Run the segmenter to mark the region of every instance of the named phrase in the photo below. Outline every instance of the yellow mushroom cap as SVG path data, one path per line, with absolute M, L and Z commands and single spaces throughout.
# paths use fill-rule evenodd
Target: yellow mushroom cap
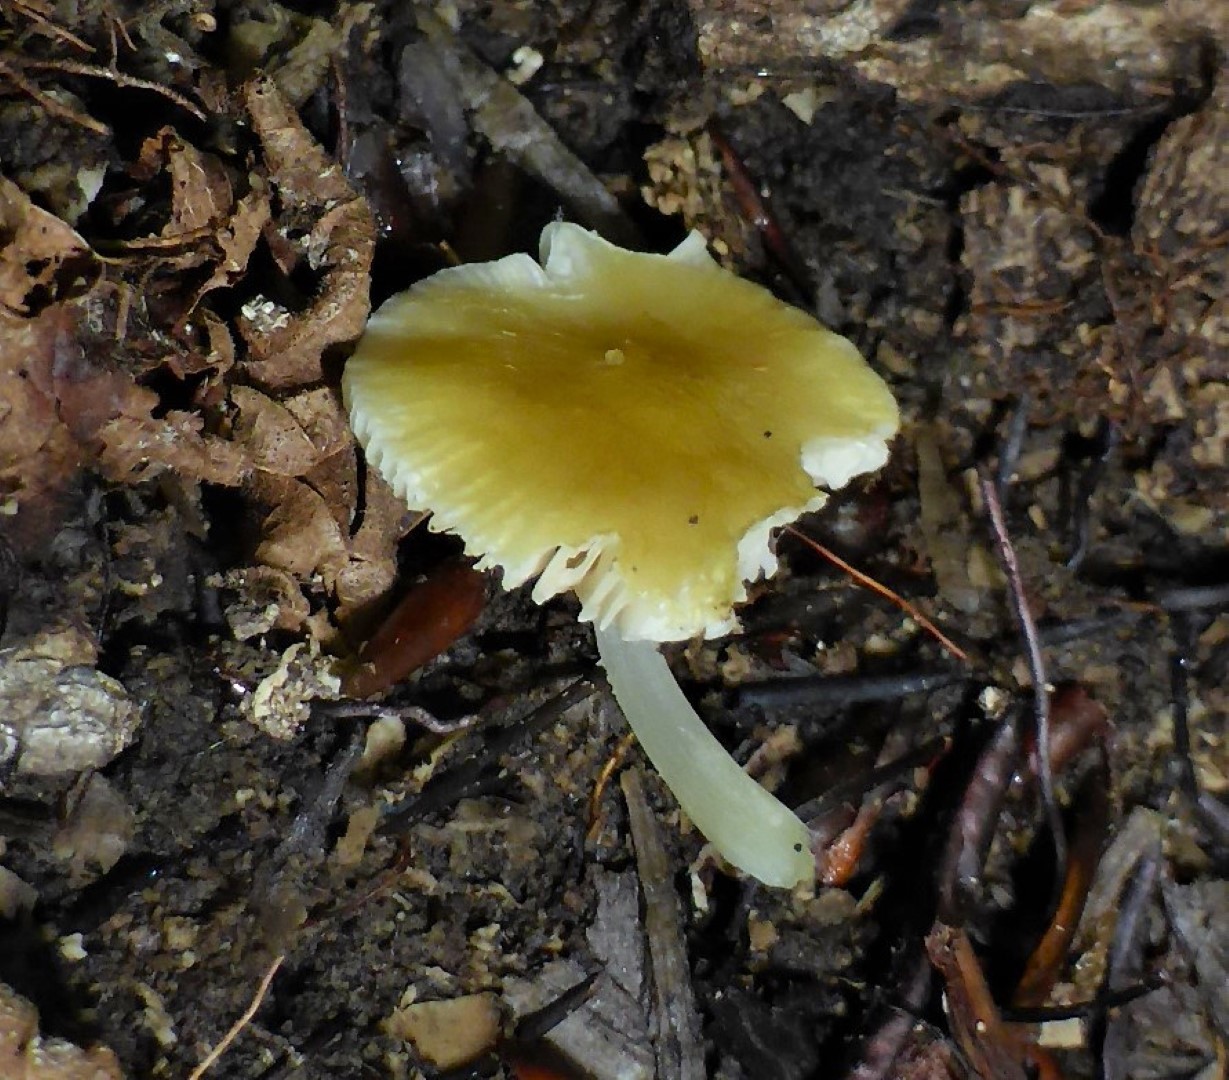
M 433 528 L 458 532 L 484 567 L 501 565 L 509 588 L 539 573 L 535 601 L 572 588 L 582 601 L 582 616 L 633 640 L 665 641 L 727 633 L 736 627 L 732 606 L 746 598 L 745 582 L 776 569 L 769 531 L 824 503 L 816 484 L 834 488 L 882 465 L 900 418 L 892 394 L 851 343 L 759 287 L 718 267 L 695 232 L 667 256 L 626 251 L 575 225 L 554 222 L 541 235 L 541 265 L 526 254 L 442 271 L 383 304 L 373 316 L 342 380 L 351 423 L 371 462 L 412 507 L 433 510 Z

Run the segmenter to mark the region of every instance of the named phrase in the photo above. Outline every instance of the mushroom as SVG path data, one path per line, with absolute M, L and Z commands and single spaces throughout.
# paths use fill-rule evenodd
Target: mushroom
M 458 532 L 483 568 L 500 566 L 509 589 L 536 575 L 535 602 L 572 589 L 595 627 L 598 650 L 617 700 L 646 753 L 697 828 L 729 863 L 769 885 L 791 887 L 814 874 L 805 823 L 735 764 L 681 693 L 657 644 L 736 631 L 735 605 L 746 599 L 746 582 L 776 571 L 770 532 L 826 501 L 816 484 L 832 489 L 884 464 L 899 421 L 895 399 L 849 341 L 715 264 L 696 231 L 666 256 L 625 251 L 576 225 L 556 221 L 542 233 L 540 263 L 525 254 L 443 270 L 380 306 L 344 371 L 343 388 L 352 426 L 371 463 L 412 507 L 432 509 L 432 528 Z

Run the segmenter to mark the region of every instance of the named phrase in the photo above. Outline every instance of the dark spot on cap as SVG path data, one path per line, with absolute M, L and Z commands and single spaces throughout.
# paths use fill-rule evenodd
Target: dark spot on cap
M 769 439 L 772 437 L 773 433 L 770 429 L 763 432 L 763 438 Z
M 697 525 L 699 522 L 699 514 L 692 514 L 688 519 L 688 525 Z

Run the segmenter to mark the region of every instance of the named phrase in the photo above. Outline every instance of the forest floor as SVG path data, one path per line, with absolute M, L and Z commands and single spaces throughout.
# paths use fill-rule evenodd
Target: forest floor
M 1229 1053 L 1229 471 L 1229 5 L 1178 0 L 772 3 L 767 0 L 552 0 L 548 3 L 4 0 L 0 19 L 0 1075 L 189 1077 L 216 1047 L 210 1075 L 239 1078 L 517 1075 L 792 1080 L 805 1077 L 1224 1077 Z M 569 597 L 540 605 L 489 580 L 475 625 L 376 704 L 347 699 L 345 665 L 415 582 L 449 580 L 461 542 L 428 530 L 363 463 L 340 404 L 339 375 L 372 305 L 446 265 L 534 250 L 540 228 L 561 214 L 626 245 L 663 252 L 698 228 L 722 262 L 848 335 L 895 390 L 905 418 L 890 463 L 778 538 L 781 573 L 753 588 L 741 636 L 669 649 L 679 683 L 740 761 L 752 757 L 815 829 L 818 881 L 793 891 L 758 888 L 717 865 L 633 744 L 597 673 L 592 637 Z M 809 537 L 901 596 L 910 611 L 851 579 Z

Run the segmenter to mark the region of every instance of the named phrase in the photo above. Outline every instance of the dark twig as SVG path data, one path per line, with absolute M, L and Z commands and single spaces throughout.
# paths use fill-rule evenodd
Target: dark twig
M 424 708 L 414 705 L 389 705 L 375 702 L 347 701 L 313 702 L 313 710 L 320 715 L 335 719 L 393 719 L 408 722 L 435 734 L 445 735 L 468 729 L 480 722 L 481 717 L 477 715 L 466 715 L 451 721 L 441 720 Z
M 0 75 L 7 76 L 17 88 L 24 92 L 50 114 L 75 124 L 100 135 L 110 135 L 110 129 L 103 123 L 65 104 L 40 88 L 34 81 L 27 78 L 22 72 L 6 61 L 0 60 Z
M 127 75 L 110 68 L 64 60 L 48 60 L 44 61 L 20 61 L 22 71 L 49 71 L 104 80 L 126 88 L 142 89 L 161 95 L 204 123 L 207 119 L 206 113 L 197 105 L 182 94 L 158 82 Z
M 790 676 L 745 683 L 738 687 L 734 698 L 736 707 L 753 706 L 767 710 L 799 705 L 808 705 L 836 709 L 856 705 L 896 700 L 914 694 L 926 693 L 971 679 L 971 673 L 954 670 L 924 669 L 899 675 L 871 676 L 838 676 L 818 675 Z
M 951 741 L 946 738 L 934 738 L 898 756 L 863 773 L 843 781 L 830 788 L 821 796 L 797 807 L 795 811 L 801 819 L 810 824 L 816 819 L 833 811 L 853 800 L 859 800 L 877 788 L 897 785 L 903 780 L 910 779 L 913 769 L 931 765 L 950 749 Z
M 1159 973 L 1150 976 L 1137 984 L 1120 990 L 1111 991 L 1089 1000 L 1058 1006 L 1007 1007 L 1002 1010 L 1002 1018 L 1009 1023 L 1036 1024 L 1073 1019 L 1086 1019 L 1110 1009 L 1115 1009 L 1132 1002 L 1165 986 L 1167 982 L 1166 976 Z
M 386 834 L 402 832 L 426 815 L 453 804 L 459 800 L 490 789 L 492 765 L 521 742 L 544 730 L 559 719 L 561 715 L 593 694 L 598 684 L 596 678 L 580 678 L 518 720 L 512 721 L 485 739 L 480 754 L 433 778 L 418 795 L 387 809 L 379 829 Z
M 1096 437 L 1097 453 L 1080 474 L 1073 496 L 1071 512 L 1071 547 L 1067 562 L 1068 568 L 1078 571 L 1088 552 L 1091 537 L 1092 505 L 1093 497 L 1105 473 L 1108 464 L 1119 441 L 1119 428 L 1107 419 L 1103 419 Z
M 1156 590 L 1151 597 L 1152 602 L 1168 612 L 1190 612 L 1229 607 L 1229 583 L 1209 586 L 1179 587 Z
M 1221 845 L 1229 845 L 1229 807 L 1220 799 L 1207 790 L 1200 794 L 1196 809 L 1200 819 L 1206 828 L 1217 837 Z
M 710 121 L 706 129 L 719 154 L 741 213 L 758 231 L 764 247 L 806 301 L 810 302 L 814 288 L 807 269 L 794 250 L 767 200 L 741 158 L 715 121 Z
M 1007 578 L 1013 610 L 1023 638 L 1032 685 L 1034 728 L 1038 759 L 1038 780 L 1045 814 L 1052 836 L 1057 867 L 1056 883 L 1063 880 L 1067 858 L 1067 848 L 1062 818 L 1055 791 L 1051 760 L 1049 695 L 1044 661 L 1035 621 L 1029 606 L 1016 553 L 1006 528 L 1002 507 L 994 482 L 983 475 L 980 485 L 1002 566 Z
M 998 464 L 995 475 L 996 488 L 1000 492 L 1004 491 L 1011 482 L 1017 466 L 1027 430 L 1031 400 L 1025 392 L 1016 403 L 1007 426 L 1007 433 L 1000 450 Z
M 1194 647 L 1192 626 L 1186 617 L 1179 615 L 1172 620 L 1172 631 L 1174 639 L 1174 650 L 1170 659 L 1171 697 L 1173 708 L 1173 736 L 1179 787 L 1193 805 L 1199 805 L 1200 791 L 1198 779 L 1191 754 L 1191 745 L 1189 725 L 1190 677 L 1190 660 Z
M 600 971 L 591 974 L 563 992 L 543 1006 L 521 1017 L 516 1024 L 513 1039 L 519 1042 L 532 1043 L 544 1037 L 564 1020 L 587 1002 L 592 996 L 596 982 L 601 975 Z

